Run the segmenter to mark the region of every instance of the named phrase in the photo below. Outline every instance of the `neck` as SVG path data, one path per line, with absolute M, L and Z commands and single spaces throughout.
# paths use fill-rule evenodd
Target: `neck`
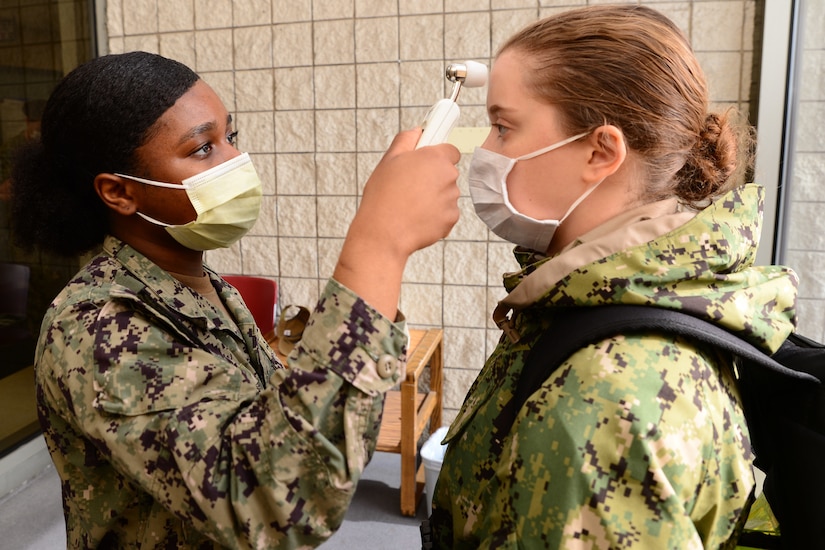
M 632 170 L 624 169 L 605 179 L 585 200 L 579 204 L 559 226 L 547 251 L 547 255 L 556 255 L 580 236 L 585 234 L 617 215 L 641 204 L 640 181 Z
M 176 242 L 162 227 L 151 226 L 148 222 L 139 223 L 132 223 L 129 219 L 129 223 L 123 224 L 113 223 L 111 229 L 112 234 L 145 256 L 154 263 L 166 271 L 197 277 L 203 275 L 203 252 L 189 249 Z

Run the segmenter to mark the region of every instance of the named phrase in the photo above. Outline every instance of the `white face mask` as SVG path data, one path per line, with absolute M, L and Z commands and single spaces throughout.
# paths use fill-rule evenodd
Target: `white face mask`
M 244 153 L 227 161 L 189 178 L 184 179 L 181 184 L 164 183 L 122 174 L 116 175 L 154 186 L 180 190 L 184 189 L 197 215 L 196 219 L 184 225 L 170 225 L 138 212 L 139 216 L 154 224 L 165 227 L 168 233 L 182 245 L 193 250 L 208 250 L 228 247 L 246 234 L 258 219 L 262 198 L 262 184 L 248 154 Z
M 494 233 L 505 240 L 538 252 L 546 252 L 557 228 L 583 200 L 587 198 L 601 182 L 594 185 L 575 201 L 559 220 L 537 220 L 517 211 L 510 201 L 507 188 L 506 180 L 516 163 L 521 160 L 527 160 L 554 150 L 583 137 L 589 133 L 583 133 L 514 159 L 477 146 L 471 160 L 468 177 L 471 196 L 477 214 Z

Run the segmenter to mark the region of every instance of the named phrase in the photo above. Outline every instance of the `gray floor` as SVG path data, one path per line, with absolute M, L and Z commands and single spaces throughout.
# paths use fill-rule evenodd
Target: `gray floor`
M 421 499 L 417 517 L 411 518 L 400 515 L 399 502 L 400 455 L 378 452 L 368 466 L 359 485 L 351 507 L 340 530 L 328 541 L 319 547 L 325 550 L 364 548 L 369 549 L 416 549 L 421 548 L 418 527 L 425 514 L 425 497 Z M 49 466 L 45 471 L 16 491 L 0 500 L 0 548 L 20 550 L 54 550 L 64 548 L 66 543 L 60 498 L 59 480 L 53 467 Z

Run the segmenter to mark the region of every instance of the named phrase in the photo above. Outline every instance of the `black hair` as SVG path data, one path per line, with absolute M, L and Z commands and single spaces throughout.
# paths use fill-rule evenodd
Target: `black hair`
M 12 172 L 12 231 L 16 244 L 26 249 L 37 247 L 65 256 L 74 256 L 90 250 L 100 244 L 109 230 L 108 211 L 94 190 L 93 181 L 98 174 L 119 172 L 134 173 L 140 170 L 135 150 L 151 139 L 157 120 L 200 78 L 190 68 L 176 61 L 146 52 L 131 52 L 100 57 L 79 66 L 60 81 L 46 103 L 42 118 L 41 136 L 19 150 Z

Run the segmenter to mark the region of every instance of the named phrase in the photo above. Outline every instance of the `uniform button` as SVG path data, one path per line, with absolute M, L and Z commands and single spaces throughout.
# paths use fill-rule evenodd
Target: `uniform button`
M 385 379 L 394 375 L 397 369 L 397 359 L 391 355 L 384 355 L 377 361 L 376 368 L 380 377 Z

